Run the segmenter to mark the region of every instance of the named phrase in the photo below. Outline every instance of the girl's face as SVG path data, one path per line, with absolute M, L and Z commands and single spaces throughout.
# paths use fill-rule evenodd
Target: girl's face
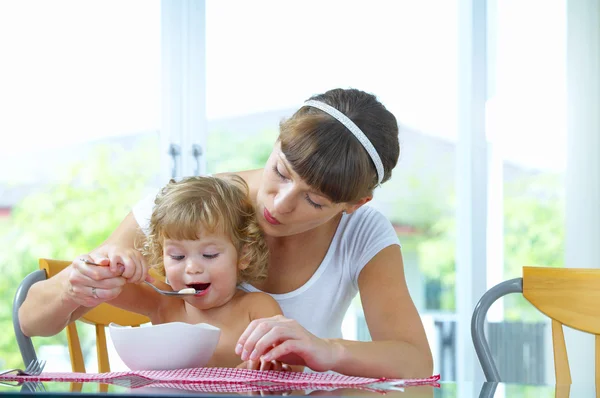
M 306 184 L 292 169 L 277 143 L 268 160 L 264 170 L 262 180 L 257 195 L 257 215 L 260 226 L 268 236 L 288 236 L 302 233 L 324 224 L 344 210 L 350 212 L 359 207 L 358 205 L 336 204 Z
M 237 250 L 228 237 L 223 235 L 203 233 L 198 240 L 164 240 L 163 251 L 165 272 L 170 284 L 175 292 L 185 288 L 193 288 L 202 292 L 185 298 L 188 303 L 200 309 L 207 309 L 221 306 L 231 300 L 236 290 L 239 266 Z

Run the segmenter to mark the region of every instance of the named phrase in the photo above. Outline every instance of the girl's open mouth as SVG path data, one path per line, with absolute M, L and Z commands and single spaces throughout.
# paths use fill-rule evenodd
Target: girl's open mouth
M 190 284 L 186 285 L 187 287 L 192 288 L 196 290 L 196 292 L 195 296 L 200 296 L 205 294 L 208 290 L 211 284 L 209 283 L 197 283 L 195 284 Z

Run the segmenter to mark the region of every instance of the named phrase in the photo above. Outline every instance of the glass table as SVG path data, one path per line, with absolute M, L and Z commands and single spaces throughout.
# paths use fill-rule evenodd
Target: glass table
M 427 386 L 406 387 L 401 391 L 388 390 L 374 391 L 358 388 L 347 388 L 316 390 L 309 390 L 273 391 L 254 389 L 247 389 L 243 392 L 239 387 L 225 384 L 179 385 L 175 387 L 159 386 L 132 388 L 109 384 L 101 384 L 94 382 L 79 383 L 61 382 L 44 382 L 36 384 L 29 384 L 18 386 L 8 386 L 0 385 L 0 398 L 33 395 L 40 395 L 90 398 L 95 397 L 150 397 L 154 398 L 196 395 L 209 396 L 240 396 L 264 395 L 297 396 L 301 395 L 320 396 L 378 396 L 410 398 L 414 397 L 449 398 L 469 398 L 474 397 L 489 398 L 493 397 L 502 398 L 536 398 L 555 397 L 566 398 L 570 396 L 577 397 L 596 397 L 596 390 L 594 383 L 584 384 L 575 384 L 571 386 L 537 385 L 530 385 L 499 383 L 449 382 L 441 382 L 439 387 Z

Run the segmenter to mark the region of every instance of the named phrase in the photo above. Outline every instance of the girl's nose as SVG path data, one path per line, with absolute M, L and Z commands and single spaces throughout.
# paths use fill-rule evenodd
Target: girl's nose
M 204 267 L 198 261 L 194 260 L 189 260 L 186 264 L 186 272 L 192 274 L 199 274 L 204 272 Z

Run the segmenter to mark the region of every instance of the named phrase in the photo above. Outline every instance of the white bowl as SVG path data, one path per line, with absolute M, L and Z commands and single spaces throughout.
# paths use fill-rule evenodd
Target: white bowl
M 203 367 L 208 363 L 216 348 L 220 335 L 220 329 L 211 325 L 203 323 L 193 325 L 179 322 L 137 327 L 121 326 L 113 323 L 109 324 L 109 333 L 117 352 L 124 364 L 132 370 L 164 370 Z

